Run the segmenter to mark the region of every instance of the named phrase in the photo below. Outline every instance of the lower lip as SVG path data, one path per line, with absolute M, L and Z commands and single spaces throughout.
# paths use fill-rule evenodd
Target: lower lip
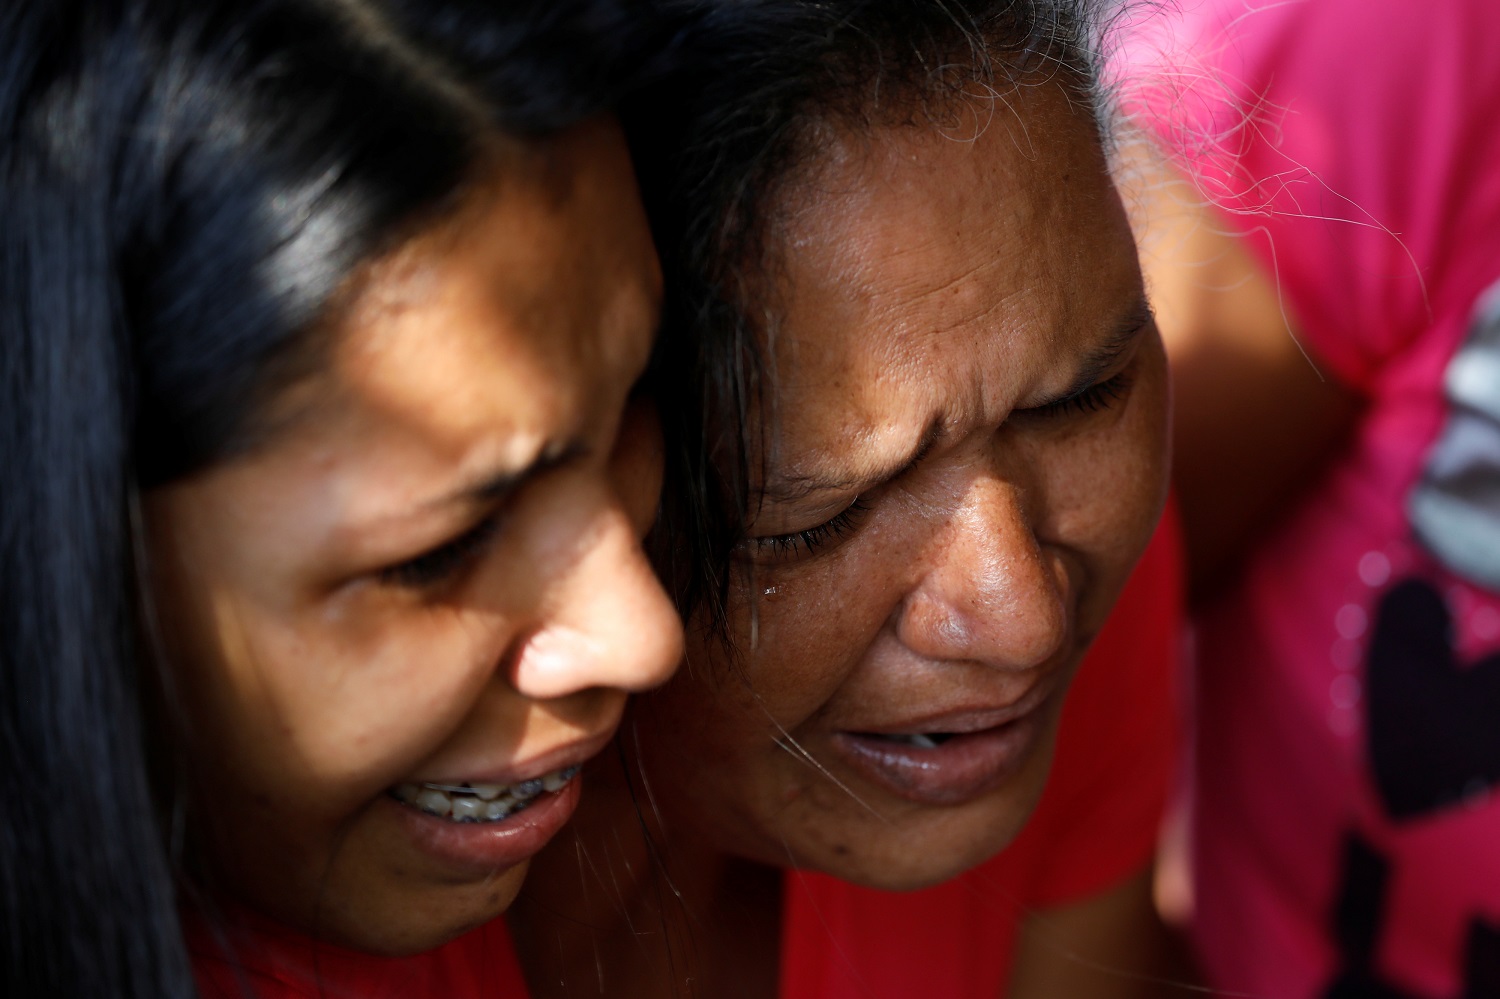
M 959 806 L 1004 786 L 1022 770 L 1033 752 L 1043 731 L 1044 711 L 1036 710 L 1005 724 L 977 732 L 954 735 L 936 748 L 926 749 L 873 736 L 849 732 L 837 733 L 832 746 L 847 765 L 873 784 L 904 800 L 927 806 Z
M 581 776 L 573 779 L 557 791 L 542 795 L 524 810 L 500 821 L 482 822 L 458 822 L 432 815 L 388 797 L 380 799 L 382 806 L 394 809 L 408 834 L 420 850 L 458 872 L 482 876 L 529 861 L 558 833 L 576 810 L 581 794 Z

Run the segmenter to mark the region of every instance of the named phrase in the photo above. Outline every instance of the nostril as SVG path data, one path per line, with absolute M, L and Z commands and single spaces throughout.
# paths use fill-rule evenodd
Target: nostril
M 572 628 L 555 622 L 534 632 L 523 641 L 515 651 L 510 671 L 512 684 L 519 693 L 535 699 L 547 699 L 561 697 L 597 686 L 610 686 L 600 676 L 610 650 L 597 636 L 588 631 Z
M 909 597 L 901 612 L 900 629 L 907 644 L 915 648 L 919 644 L 932 650 L 961 648 L 969 646 L 971 636 L 964 620 L 943 600 L 934 598 L 930 593 L 919 591 Z
M 571 600 L 560 600 L 558 609 L 522 647 L 513 670 L 513 683 L 518 691 L 533 698 L 558 697 L 589 688 L 610 688 L 627 692 L 644 691 L 667 681 L 683 657 L 682 624 L 672 604 L 646 562 L 633 538 L 618 537 L 619 546 L 579 570 Z
M 987 566 L 975 573 L 973 560 L 953 560 L 928 571 L 898 607 L 896 627 L 897 636 L 910 650 L 931 658 L 985 662 L 1004 669 L 1031 669 L 1053 658 L 1066 643 L 1070 625 L 1067 601 L 1049 559 L 1034 551 L 1032 559 Z

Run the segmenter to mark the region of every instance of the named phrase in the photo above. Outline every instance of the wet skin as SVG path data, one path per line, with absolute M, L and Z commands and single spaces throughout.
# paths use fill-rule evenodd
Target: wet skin
M 609 995 L 650 995 L 676 965 L 626 938 L 570 930 L 543 910 L 561 910 L 596 927 L 620 920 L 609 901 L 636 885 L 634 923 L 681 911 L 699 985 L 715 995 L 711 980 L 749 996 L 774 991 L 778 867 L 794 864 L 881 889 L 911 889 L 948 879 L 1006 847 L 1030 816 L 1048 775 L 1060 709 L 1071 677 L 1150 537 L 1165 498 L 1168 418 L 1163 351 L 1144 299 L 1134 244 L 1093 128 L 1054 85 L 1021 88 L 1002 103 L 965 108 L 956 132 L 921 124 L 823 136 L 814 168 L 788 187 L 775 211 L 780 284 L 773 291 L 776 412 L 763 499 L 741 552 L 730 651 L 695 621 L 689 629 L 688 666 L 664 688 L 634 700 L 625 735 L 639 768 L 636 797 L 598 795 L 576 835 L 543 856 L 547 872 L 515 926 L 536 939 L 577 938 L 573 960 L 599 961 Z M 651 877 L 629 876 L 642 862 L 607 832 L 633 820 L 637 805 L 662 838 L 661 856 L 682 904 L 658 906 Z M 534 958 L 533 986 L 567 977 L 566 959 Z M 608 876 L 568 874 L 581 849 Z M 889 738 L 934 733 L 934 750 Z
M 501 913 L 517 892 L 530 859 L 577 803 L 577 782 L 504 822 L 461 824 L 423 814 L 388 794 L 398 782 L 516 782 L 583 761 L 608 743 L 628 694 L 662 682 L 681 657 L 680 625 L 638 546 L 656 506 L 660 449 L 649 414 L 626 402 L 650 350 L 660 295 L 658 272 L 619 131 L 596 122 L 543 147 L 498 149 L 485 178 L 454 213 L 361 273 L 333 324 L 327 365 L 275 402 L 276 430 L 258 449 L 148 495 L 145 509 L 170 678 L 182 703 L 180 754 L 189 761 L 191 831 L 211 887 L 272 918 L 351 947 L 383 953 L 418 952 Z

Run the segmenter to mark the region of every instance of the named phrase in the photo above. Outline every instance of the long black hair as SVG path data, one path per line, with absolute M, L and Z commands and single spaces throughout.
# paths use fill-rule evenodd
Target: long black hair
M 622 3 L 546 0 L 510 4 L 457 0 L 9 0 L 0 9 L 0 475 L 0 992 L 6 996 L 183 998 L 196 994 L 177 916 L 175 830 L 148 776 L 146 694 L 156 683 L 136 524 L 139 492 L 211 465 L 255 443 L 266 401 L 320 356 L 319 319 L 356 267 L 457 202 L 496 128 L 523 136 L 552 132 L 610 103 L 640 47 Z
M 654 0 L 675 29 L 674 64 L 628 102 L 624 114 L 669 288 L 657 368 L 669 468 L 656 554 L 684 612 L 702 611 L 706 623 L 724 637 L 733 552 L 755 508 L 756 463 L 763 459 L 774 406 L 764 345 L 774 328 L 775 244 L 773 209 L 783 188 L 816 158 L 821 125 L 924 124 L 953 110 L 953 98 L 1028 81 L 1055 80 L 1097 123 L 1103 116 L 1097 66 L 1107 20 L 1103 2 L 1083 0 Z

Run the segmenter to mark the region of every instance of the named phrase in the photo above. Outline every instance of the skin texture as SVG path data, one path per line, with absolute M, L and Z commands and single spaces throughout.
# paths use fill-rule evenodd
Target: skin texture
M 1091 126 L 1048 84 L 967 109 L 982 127 L 962 137 L 923 123 L 820 136 L 818 163 L 784 192 L 773 223 L 776 245 L 775 413 L 764 500 L 744 546 L 732 639 L 737 656 L 700 628 L 689 628 L 688 667 L 663 689 L 636 701 L 627 740 L 640 769 L 641 811 L 662 841 L 661 857 L 681 902 L 659 902 L 640 848 L 609 838 L 634 812 L 621 775 L 589 807 L 620 809 L 614 819 L 590 816 L 542 859 L 548 871 L 513 919 L 538 997 L 558 994 L 571 960 L 595 966 L 609 996 L 685 995 L 684 974 L 695 975 L 695 994 L 762 996 L 774 993 L 778 866 L 794 863 L 866 885 L 905 890 L 946 880 L 1004 848 L 1027 820 L 1045 783 L 1066 685 L 1152 532 L 1164 498 L 1168 452 L 1163 349 L 1146 312 L 1131 234 Z M 939 712 L 1009 710 L 1030 703 L 1031 736 L 1003 771 L 938 803 L 915 801 L 851 766 L 839 746 L 844 733 L 899 728 Z M 674 957 L 642 947 L 627 926 L 661 926 Z M 1059 402 L 1077 391 L 1108 383 L 1093 406 Z M 623 934 L 580 931 L 578 925 L 622 926 Z M 593 974 L 566 994 L 593 994 Z M 838 530 L 820 528 L 856 503 Z M 581 854 L 600 875 L 579 873 Z
M 662 682 L 681 657 L 680 625 L 638 546 L 656 505 L 661 459 L 649 413 L 627 409 L 627 395 L 645 363 L 656 322 L 660 279 L 618 130 L 594 123 L 539 149 L 502 148 L 492 174 L 457 211 L 362 274 L 333 325 L 330 362 L 279 400 L 279 432 L 255 451 L 150 494 L 145 503 L 159 617 L 191 770 L 190 825 L 212 887 L 262 913 L 341 944 L 386 954 L 425 950 L 502 912 L 519 888 L 528 864 L 462 864 L 431 854 L 412 831 L 436 823 L 386 796 L 397 781 L 512 781 L 554 770 L 598 751 L 618 724 L 627 694 Z

